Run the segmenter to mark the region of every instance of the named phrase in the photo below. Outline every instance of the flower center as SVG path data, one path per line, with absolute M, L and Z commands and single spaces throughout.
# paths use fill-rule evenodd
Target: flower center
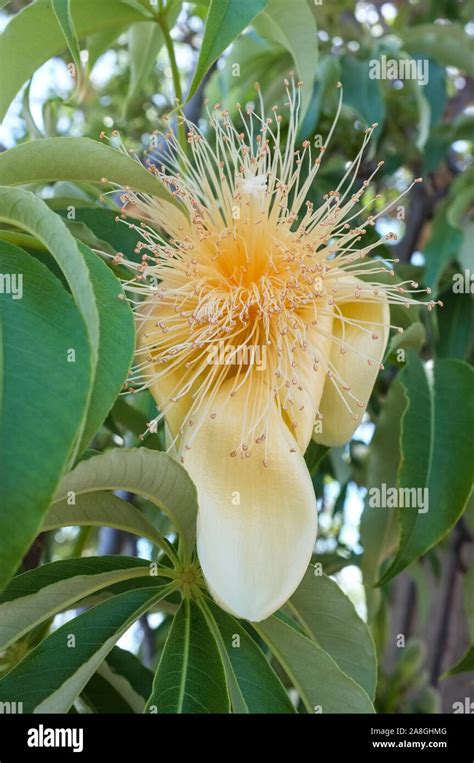
M 241 438 L 230 455 L 250 456 L 252 443 L 268 442 L 271 417 L 276 410 L 292 431 L 319 412 L 311 409 L 316 378 L 324 378 L 356 421 L 366 403 L 357 397 L 333 360 L 334 352 L 353 353 L 353 363 L 379 364 L 380 350 L 375 362 L 368 343 L 346 341 L 355 329 L 365 338 L 377 342 L 390 329 L 380 306 L 417 304 L 409 293 L 418 291 L 418 284 L 379 284 L 372 274 L 394 273 L 390 260 L 383 262 L 368 256 L 382 240 L 365 246 L 358 244 L 368 231 L 355 221 L 361 213 L 359 203 L 371 179 L 383 163 L 353 192 L 366 146 L 376 125 L 366 129 L 360 150 L 336 189 L 327 193 L 317 209 L 306 198 L 315 181 L 325 146 L 314 159 L 309 140 L 296 149 L 299 92 L 294 82 L 287 84 L 289 116 L 285 150 L 281 150 L 280 117 L 272 107 L 273 117 L 265 118 L 262 100 L 260 115 L 248 110 L 245 132 L 239 133 L 225 111 L 209 117 L 216 135 L 213 146 L 195 126 L 187 124 L 192 163 L 170 130 L 163 136 L 170 146 L 160 171 L 152 164 L 150 168 L 181 202 L 181 212 L 168 202 L 126 192 L 122 196 L 125 218 L 127 206 L 151 224 L 131 225 L 141 237 L 135 252 L 142 253 L 142 264 L 129 264 L 136 272 L 125 289 L 146 298 L 136 304 L 139 339 L 138 361 L 133 380 L 137 390 L 152 386 L 160 399 L 160 413 L 149 425 L 150 432 L 178 403 L 179 423 L 173 434 L 176 441 L 188 426 L 197 429 L 208 416 L 214 419 L 237 393 L 245 398 Z M 368 216 L 366 226 L 373 226 L 384 210 Z M 342 103 L 342 98 L 328 140 L 332 134 Z M 350 308 L 359 302 L 365 308 Z

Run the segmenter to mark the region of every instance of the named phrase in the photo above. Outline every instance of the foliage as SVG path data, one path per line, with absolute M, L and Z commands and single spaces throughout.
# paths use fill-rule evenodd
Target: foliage
M 392 592 L 403 570 L 421 595 L 427 565 L 436 571 L 462 529 L 465 544 L 473 541 L 469 520 L 474 429 L 472 347 L 474 274 L 472 164 L 472 39 L 467 26 L 469 3 L 374 4 L 372 16 L 364 16 L 359 3 L 264 0 L 99 0 L 38 0 L 0 5 L 7 24 L 0 36 L 0 114 L 16 144 L 0 153 L 0 493 L 0 701 L 23 701 L 25 712 L 68 712 L 73 706 L 95 712 L 204 713 L 437 712 L 441 701 L 422 668 L 427 654 L 420 637 L 411 639 L 390 671 L 383 662 Z M 306 453 L 320 512 L 320 533 L 312 564 L 298 589 L 279 613 L 258 624 L 239 621 L 211 601 L 195 553 L 197 492 L 184 468 L 166 453 L 167 431 L 142 436 L 155 411 L 149 392 L 132 393 L 126 386 L 134 351 L 134 320 L 121 286 L 117 252 L 136 259 L 137 231 L 120 223 L 119 188 L 129 187 L 175 205 L 173 194 L 145 166 L 150 135 L 168 113 L 184 147 L 187 140 L 175 110 L 176 97 L 195 121 L 201 117 L 204 98 L 224 104 L 238 121 L 237 103 L 254 102 L 256 79 L 269 107 L 283 97 L 283 79 L 291 68 L 304 83 L 300 140 L 327 134 L 337 106 L 336 82 L 344 87 L 342 113 L 310 199 L 319 204 L 357 148 L 361 129 L 378 121 L 377 141 L 358 169 L 359 185 L 384 161 L 367 204 L 377 213 L 419 174 L 426 180 L 382 217 L 378 234 L 393 225 L 400 241 L 382 246 L 381 256 L 395 259 L 395 279 L 418 282 L 444 301 L 444 310 L 395 317 L 408 330 L 392 336 L 364 425 L 347 447 L 328 449 L 312 444 Z M 372 507 L 369 492 L 382 486 L 429 491 L 429 509 Z M 429 82 L 371 78 L 373 63 L 388 58 L 429 64 Z M 68 92 L 56 92 L 50 82 L 39 111 L 31 96 L 48 60 L 72 74 Z M 147 659 L 143 637 L 136 656 L 115 646 L 133 623 L 144 623 L 153 645 Z M 367 620 L 359 590 L 358 611 L 343 591 L 341 569 L 359 569 L 365 589 Z M 114 528 L 132 543 L 132 553 L 102 555 L 103 528 Z M 473 632 L 469 648 L 437 672 L 454 676 L 473 669 Z M 351 506 L 365 499 L 357 540 L 347 540 Z M 142 162 L 119 150 L 115 132 L 108 147 L 98 140 L 100 132 L 114 128 Z M 6 277 L 24 279 L 22 300 L 8 293 Z M 58 626 L 58 614 L 74 610 L 74 619 Z M 472 621 L 473 598 L 466 587 L 466 611 Z M 40 558 L 30 556 L 39 542 Z

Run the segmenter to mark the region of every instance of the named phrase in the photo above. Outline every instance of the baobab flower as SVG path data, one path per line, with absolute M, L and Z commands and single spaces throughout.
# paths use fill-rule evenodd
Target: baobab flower
M 313 553 L 317 529 L 316 499 L 304 455 L 318 421 L 316 441 L 332 447 L 349 441 L 365 410 L 379 370 L 390 330 L 390 304 L 417 304 L 406 292 L 417 290 L 417 284 L 387 286 L 371 281 L 369 276 L 391 268 L 367 255 L 379 244 L 359 245 L 364 235 L 358 204 L 369 182 L 352 192 L 364 150 L 376 125 L 366 130 L 360 150 L 336 189 L 325 196 L 317 209 L 306 197 L 313 186 L 325 147 L 314 157 L 309 140 L 296 147 L 300 86 L 286 81 L 289 115 L 285 142 L 280 134 L 283 121 L 275 105 L 267 118 L 258 86 L 260 110 L 240 114 L 245 131 L 239 133 L 228 113 L 216 105 L 208 120 L 216 140 L 210 142 L 199 128 L 185 120 L 190 155 L 182 150 L 171 130 L 164 135 L 169 149 L 160 169 L 149 167 L 173 193 L 179 205 L 125 191 L 122 197 L 124 208 L 147 222 L 135 227 L 142 239 L 136 249 L 144 255 L 126 289 L 143 297 L 136 305 L 138 360 L 134 376 L 137 389 L 149 388 L 160 412 L 148 429 L 154 432 L 161 417 L 165 418 L 172 445 L 197 486 L 199 505 L 197 532 L 197 552 L 210 592 L 221 606 L 239 617 L 260 621 L 282 606 L 300 583 Z M 225 349 L 226 363 L 215 362 Z M 257 362 L 265 352 L 265 365 Z

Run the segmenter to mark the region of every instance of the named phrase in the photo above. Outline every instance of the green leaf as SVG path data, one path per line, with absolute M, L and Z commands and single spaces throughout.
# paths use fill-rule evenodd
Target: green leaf
M 438 64 L 434 60 L 429 60 L 429 73 L 428 82 L 422 87 L 424 95 L 428 102 L 430 107 L 430 128 L 432 129 L 435 125 L 439 123 L 443 116 L 448 98 L 447 89 L 447 77 L 445 67 Z M 414 55 L 413 58 L 420 60 L 424 59 L 424 55 Z
M 120 396 L 116 401 L 112 410 L 111 415 L 115 424 L 119 424 L 126 430 L 134 434 L 137 438 L 144 435 L 147 427 L 147 417 L 139 410 L 127 401 L 124 396 Z M 146 444 L 150 449 L 154 449 L 151 445 L 159 439 L 154 435 L 149 433 L 146 437 L 150 444 Z
M 438 338 L 436 344 L 436 352 L 439 357 L 456 357 L 465 361 L 469 358 L 473 341 L 474 327 L 473 294 L 455 294 L 451 291 L 442 294 L 443 308 L 437 312 L 438 332 Z
M 312 477 L 316 476 L 319 468 L 323 460 L 329 451 L 329 448 L 311 440 L 304 455 L 306 464 Z
M 255 99 L 255 83 L 259 82 L 266 104 L 272 104 L 281 100 L 283 80 L 287 75 L 293 64 L 290 54 L 283 50 L 280 45 L 271 42 L 260 37 L 252 27 L 245 34 L 240 35 L 232 45 L 232 54 L 222 58 L 219 67 L 215 70 L 206 86 L 206 94 L 211 103 L 221 102 L 225 92 L 225 103 L 229 108 L 234 119 L 239 119 L 236 103 L 244 103 Z M 239 77 L 234 77 L 236 61 L 239 65 Z
M 110 526 L 141 537 L 146 538 L 156 545 L 163 547 L 163 538 L 160 534 L 141 512 L 131 504 L 110 493 L 97 491 L 96 492 L 74 495 L 74 504 L 71 500 L 72 496 L 53 504 L 45 518 L 41 528 L 43 532 L 62 527 L 75 526 Z
M 252 623 L 252 626 L 267 644 L 297 690 L 306 709 L 310 713 L 316 712 L 329 713 L 374 713 L 374 708 L 366 692 L 339 668 L 330 655 L 314 642 L 277 617 L 273 616 L 261 623 Z
M 316 68 L 316 81 L 314 85 L 311 100 L 306 113 L 301 123 L 299 130 L 298 139 L 302 140 L 313 136 L 315 130 L 318 124 L 324 105 L 331 96 L 331 90 L 334 95 L 337 92 L 336 87 L 341 78 L 340 60 L 332 55 L 324 55 L 319 58 Z
M 420 350 L 424 343 L 426 338 L 426 332 L 422 322 L 416 321 L 409 325 L 402 333 L 396 332 L 391 339 L 386 352 L 386 359 L 396 355 L 398 350 L 412 348 L 418 351 Z
M 341 79 L 343 87 L 343 103 L 355 111 L 368 126 L 376 122 L 379 124 L 377 134 L 381 134 L 385 118 L 385 104 L 382 94 L 379 80 L 370 78 L 371 60 L 362 60 L 348 54 L 341 57 Z
M 409 350 L 409 362 L 400 376 L 409 403 L 402 420 L 401 439 L 402 460 L 399 472 L 398 488 L 411 490 L 417 497 L 416 507 L 398 509 L 400 528 L 400 542 L 396 558 L 379 583 L 384 583 L 438 543 L 456 523 L 465 508 L 472 488 L 472 433 L 474 429 L 474 401 L 472 395 L 474 384 L 474 370 L 464 362 L 452 359 L 435 360 L 429 374 L 416 354 Z M 423 508 L 418 497 L 421 490 Z
M 152 671 L 145 667 L 135 655 L 118 647 L 114 647 L 89 681 L 80 696 L 95 713 L 143 713 L 146 701 L 152 690 L 153 676 Z
M 264 9 L 269 0 L 210 0 L 204 33 L 200 48 L 199 56 L 187 97 L 188 101 L 197 89 L 203 78 L 212 65 L 241 32 L 248 26 L 258 13 Z
M 56 207 L 56 200 L 48 200 L 48 205 L 64 218 L 73 213 L 75 222 L 83 224 L 99 239 L 108 243 L 114 252 L 122 252 L 127 259 L 138 260 L 138 255 L 134 252 L 138 239 L 138 234 L 122 222 L 117 222 L 117 211 L 96 206 L 95 207 L 81 206 L 79 200 L 69 200 L 66 205 L 61 202 L 60 206 Z
M 129 86 L 124 105 L 124 110 L 126 113 L 140 93 L 147 78 L 152 71 L 158 54 L 164 43 L 164 37 L 160 27 L 156 21 L 149 21 L 135 24 L 130 27 L 128 34 L 128 48 L 130 63 L 130 77 Z M 175 3 L 167 12 L 166 22 L 169 29 L 172 29 L 181 11 L 181 2 Z
M 87 414 L 81 439 L 80 450 L 84 449 L 110 410 L 128 374 L 133 355 L 135 331 L 133 315 L 126 300 L 118 298 L 123 294 L 120 283 L 105 264 L 85 246 L 75 241 L 60 218 L 56 215 L 40 200 L 27 191 L 9 188 L 0 190 L 0 215 L 4 220 L 18 225 L 36 236 L 53 255 L 65 274 L 73 294 L 87 322 L 92 346 L 97 347 L 99 355 Z M 98 312 L 98 327 L 95 320 Z M 99 335 L 96 341 L 97 330 Z
M 463 586 L 464 590 L 464 608 L 468 623 L 468 629 L 471 637 L 471 641 L 474 642 L 474 565 L 471 565 L 464 576 Z M 474 505 L 474 500 L 471 498 L 472 505 Z
M 51 6 L 59 26 L 62 32 L 76 69 L 77 82 L 80 82 L 82 66 L 79 43 L 71 13 L 71 0 L 51 0 Z
M 55 497 L 55 502 L 63 500 L 71 490 L 76 495 L 97 491 L 121 489 L 140 494 L 159 507 L 166 514 L 177 531 L 183 544 L 185 558 L 189 559 L 195 542 L 197 503 L 196 489 L 185 469 L 165 453 L 141 448 L 137 449 L 115 449 L 90 458 L 79 463 L 64 479 Z
M 100 589 L 121 581 L 137 577 L 150 575 L 150 565 L 144 560 L 122 556 L 106 556 L 104 557 L 89 557 L 48 563 L 13 578 L 0 596 L 0 650 L 6 649 L 9 645 L 42 622 L 60 612 L 70 608 L 72 604 Z
M 128 23 L 121 23 L 116 26 L 108 27 L 101 31 L 88 35 L 85 44 L 88 54 L 87 68 L 91 72 L 99 57 L 112 47 L 120 35 L 126 31 L 129 25 Z
M 429 101 L 425 95 L 424 88 L 417 80 L 412 80 L 411 83 L 418 109 L 418 133 L 416 141 L 416 146 L 421 153 L 422 153 L 430 134 L 431 114 L 431 107 Z
M 472 140 L 472 135 L 474 120 L 473 115 L 462 113 L 458 118 L 451 122 L 442 122 L 433 128 L 429 139 L 425 148 L 425 165 L 423 169 L 423 175 L 436 169 L 440 162 L 445 158 L 450 145 L 457 140 Z
M 63 52 L 66 46 L 64 34 L 57 22 L 50 0 L 37 0 L 12 17 L 0 37 L 0 71 L 2 71 L 2 87 L 0 91 L 0 121 L 2 120 L 11 102 L 24 83 L 31 78 L 35 71 L 50 58 Z M 73 0 L 72 6 L 76 32 L 78 38 L 123 24 L 126 25 L 149 17 L 144 8 L 117 0 Z
M 138 617 L 167 595 L 175 584 L 159 588 L 135 590 L 118 595 L 88 610 L 59 628 L 46 638 L 0 681 L 0 701 L 22 702 L 24 713 L 66 713 L 116 642 Z
M 330 553 L 313 554 L 311 561 L 312 565 L 321 564 L 323 570 L 326 575 L 334 575 L 348 565 L 358 565 L 360 562 L 360 555 L 356 554 L 349 554 L 343 555 L 337 552 L 328 552 Z
M 160 28 L 156 22 L 152 21 L 146 21 L 132 25 L 129 30 L 128 35 L 128 48 L 130 63 L 130 77 L 129 86 L 125 101 L 124 107 L 125 113 L 140 92 L 146 78 L 151 72 L 156 61 L 156 57 L 164 42 L 164 38 Z
M 127 186 L 136 190 L 164 199 L 175 205 L 176 201 L 162 183 L 139 163 L 118 150 L 105 145 L 89 138 L 69 138 L 60 137 L 45 139 L 19 145 L 0 154 L 0 176 L 4 185 L 20 185 L 28 183 L 50 182 L 60 180 L 68 180 L 98 183 L 104 178 L 123 187 Z
M 451 261 L 455 259 L 462 243 L 462 232 L 458 229 L 450 225 L 447 219 L 448 202 L 444 202 L 439 205 L 432 225 L 430 237 L 423 251 L 426 262 L 426 268 L 424 280 L 425 284 L 432 289 L 434 297 L 438 294 L 438 284 L 441 276 L 447 264 Z
M 380 491 L 382 484 L 392 487 L 397 486 L 400 457 L 400 422 L 408 404 L 403 388 L 399 380 L 395 379 L 391 384 L 377 423 L 374 436 L 370 448 L 367 470 L 367 496 L 361 520 L 361 543 L 364 549 L 361 565 L 365 585 L 373 585 L 379 577 L 380 566 L 396 549 L 399 536 L 399 531 L 395 510 L 385 506 L 375 507 L 370 505 L 371 489 Z
M 65 218 L 67 219 L 64 220 L 68 229 L 77 241 L 82 243 L 91 249 L 99 251 L 114 256 L 116 253 L 106 241 L 100 239 L 83 223 Z
M 30 108 L 30 90 L 32 81 L 30 80 L 24 90 L 22 97 L 22 115 L 25 121 L 29 136 L 33 139 L 41 139 L 45 137 L 36 124 Z
M 178 713 L 228 713 L 230 708 L 223 666 L 217 644 L 201 611 L 195 603 L 185 598 L 172 623 L 154 680 L 152 693 L 147 701 L 146 712 L 163 714 Z
M 216 638 L 224 664 L 230 696 L 234 713 L 265 713 L 278 714 L 295 712 L 293 705 L 282 683 L 270 666 L 264 654 L 249 634 L 236 619 L 213 604 L 209 604 L 208 609 L 217 629 Z
M 469 672 L 474 671 L 474 645 L 471 645 L 465 655 L 451 668 L 443 675 L 443 679 L 444 678 L 458 674 L 464 672 Z
M 404 49 L 410 53 L 422 54 L 438 62 L 444 66 L 454 66 L 474 77 L 474 48 L 472 40 L 459 24 L 451 24 L 417 24 L 397 32 L 402 39 Z
M 85 424 L 79 449 L 79 453 L 84 450 L 108 414 L 128 375 L 133 358 L 135 342 L 135 325 L 133 313 L 124 295 L 120 282 L 102 260 L 83 244 L 79 244 L 79 248 L 84 258 L 95 295 L 99 316 L 99 352 L 94 381 Z
M 18 565 L 40 528 L 43 516 L 66 467 L 86 409 L 92 370 L 90 353 L 85 326 L 71 296 L 56 277 L 42 264 L 22 250 L 4 242 L 0 242 L 0 273 L 23 278 L 23 292 L 21 300 L 3 290 L 0 295 L 0 446 L 2 469 L 0 484 L 0 536 L 5 539 L 0 557 L 0 590 Z M 75 350 L 76 363 L 68 362 L 68 351 Z M 69 251 L 66 240 L 63 251 Z
M 99 340 L 99 317 L 94 292 L 87 267 L 76 242 L 59 216 L 52 212 L 42 200 L 26 190 L 14 188 L 0 187 L 0 221 L 23 229 L 39 240 L 49 251 L 60 267 L 66 278 L 73 296 L 81 312 L 87 327 L 91 348 L 94 370 L 96 362 Z M 46 141 L 35 141 L 31 146 L 36 146 Z M 0 157 L 0 174 L 2 170 Z M 5 152 L 2 157 L 9 153 Z
M 473 182 L 474 184 L 474 169 L 471 168 L 458 175 L 453 182 L 449 191 L 449 195 L 447 213 L 447 221 L 452 227 L 462 229 L 468 223 L 469 219 L 472 215 L 474 203 Z
M 303 629 L 306 635 L 326 651 L 335 661 L 341 670 L 349 676 L 366 691 L 370 698 L 374 699 L 377 675 L 377 665 L 374 644 L 368 628 L 358 615 L 351 601 L 335 582 L 325 575 L 315 575 L 315 570 L 310 566 L 296 591 L 287 604 L 289 611 Z
M 472 241 L 474 237 L 474 221 L 467 224 L 464 229 L 463 236 L 463 240 L 457 256 L 457 260 L 463 269 L 466 270 L 474 271 L 474 250 L 472 246 Z
M 260 35 L 278 43 L 291 54 L 297 71 L 298 77 L 303 83 L 301 102 L 301 119 L 305 115 L 311 101 L 314 80 L 317 68 L 318 52 L 318 46 L 317 29 L 315 17 L 306 2 L 290 3 L 285 0 L 269 0 L 266 7 L 256 19 L 253 25 Z

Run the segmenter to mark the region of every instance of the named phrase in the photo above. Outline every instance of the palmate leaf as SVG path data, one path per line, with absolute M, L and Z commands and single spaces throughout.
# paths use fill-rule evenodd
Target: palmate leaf
M 307 712 L 338 713 L 373 713 L 374 709 L 369 697 L 362 687 L 345 673 L 340 668 L 330 655 L 314 642 L 278 617 L 274 616 L 260 623 L 252 623 L 252 626 L 266 643 L 296 688 Z
M 474 428 L 474 401 L 472 395 L 474 384 L 474 371 L 468 364 L 456 359 L 435 360 L 429 373 L 415 352 L 409 350 L 407 365 L 399 377 L 409 402 L 401 423 L 401 447 L 402 457 L 398 482 L 399 488 L 424 492 L 424 509 L 417 505 L 398 509 L 400 528 L 400 541 L 396 557 L 379 584 L 383 584 L 399 573 L 443 538 L 463 513 L 472 489 L 473 477 L 472 458 L 473 454 L 472 435 Z
M 179 535 L 185 560 L 189 560 L 195 543 L 197 507 L 197 497 L 196 488 L 184 468 L 165 453 L 141 448 L 137 449 L 115 449 L 93 457 L 79 463 L 64 479 L 54 499 L 55 503 L 66 499 L 69 492 L 77 495 L 107 490 L 124 490 L 142 495 L 161 509 L 169 518 Z
M 45 620 L 68 608 L 81 599 L 101 589 L 122 581 L 150 575 L 150 566 L 146 560 L 122 556 L 108 556 L 104 557 L 90 557 L 53 562 L 44 565 L 13 578 L 0 596 L 0 651 L 6 648 L 12 643 Z
M 185 599 L 173 620 L 153 683 L 153 689 L 146 706 L 146 712 L 163 714 L 178 713 L 228 713 L 231 709 L 226 685 L 224 669 L 217 644 L 204 616 L 196 603 Z
M 372 700 L 374 699 L 377 676 L 377 666 L 374 643 L 368 627 L 358 615 L 351 601 L 335 582 L 325 575 L 314 575 L 314 569 L 310 567 L 300 585 L 287 604 L 288 609 L 308 637 L 312 639 L 333 658 L 341 670 L 349 676 L 364 689 Z
M 67 464 L 86 411 L 92 372 L 89 344 L 85 325 L 71 296 L 56 277 L 42 264 L 22 250 L 0 241 L 0 273 L 20 276 L 23 280 L 23 294 L 20 300 L 5 292 L 0 297 L 0 456 L 1 468 L 0 491 L 0 535 L 2 542 L 0 557 L 0 590 L 16 569 L 40 529 L 42 520 Z M 68 362 L 68 352 L 75 351 L 75 362 Z
M 59 628 L 43 641 L 0 681 L 0 701 L 21 702 L 25 713 L 66 713 L 77 698 L 99 666 L 121 636 L 138 617 L 171 592 L 176 583 L 158 588 L 134 590 L 116 596 L 88 610 Z
M 260 648 L 239 622 L 214 604 L 204 605 L 206 612 L 211 620 L 215 637 L 219 647 L 224 666 L 232 707 L 233 713 L 269 713 L 273 714 L 294 713 L 295 709 L 286 690 L 266 659 Z

